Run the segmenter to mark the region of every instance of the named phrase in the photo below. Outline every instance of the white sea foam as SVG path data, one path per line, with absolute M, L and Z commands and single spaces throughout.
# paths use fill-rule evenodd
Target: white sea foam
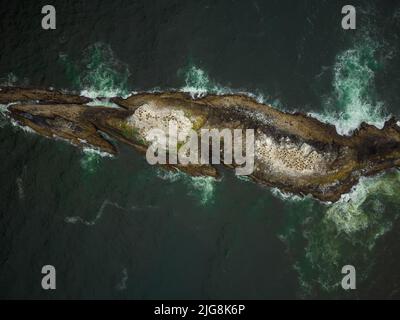
M 90 89 L 85 89 L 80 92 L 80 95 L 95 100 L 87 105 L 92 105 L 100 101 L 99 98 L 112 98 L 120 95 L 120 91 L 116 89 L 108 89 L 104 88 L 100 90 Z
M 102 151 L 99 149 L 94 147 L 88 146 L 89 147 L 85 147 L 82 149 L 84 153 L 89 154 L 95 154 L 103 158 L 114 158 L 115 156 L 107 152 Z
M 105 152 L 99 150 L 99 149 L 91 147 L 87 147 L 83 148 L 83 156 L 80 161 L 81 167 L 85 170 L 90 173 L 94 173 L 96 172 L 102 158 L 112 158 L 115 156 Z M 82 143 L 86 143 L 85 141 L 81 141 Z
M 191 177 L 191 185 L 193 189 L 192 194 L 194 194 L 199 198 L 200 202 L 202 205 L 206 205 L 213 202 L 214 201 L 216 180 L 212 177 Z
M 382 218 L 385 208 L 384 204 L 378 199 L 374 199 L 372 206 L 364 207 L 364 206 L 371 196 L 378 195 L 381 197 L 388 197 L 392 198 L 397 196 L 397 192 L 400 185 L 400 174 L 397 172 L 389 175 L 382 174 L 375 177 L 362 177 L 357 185 L 353 187 L 350 193 L 343 195 L 339 201 L 331 205 L 327 210 L 327 218 L 334 222 L 338 229 L 348 234 L 367 229 L 378 217 Z M 382 230 L 378 230 L 378 235 L 382 233 Z
M 287 192 L 285 192 L 277 188 L 271 188 L 270 190 L 273 195 L 278 198 L 285 201 L 296 202 L 304 201 L 307 198 L 305 197 L 300 196 Z
M 333 68 L 334 74 L 332 95 L 325 102 L 325 111 L 321 113 L 312 112 L 310 115 L 322 121 L 335 125 L 338 133 L 344 135 L 349 135 L 364 122 L 375 126 L 381 129 L 390 117 L 385 111 L 383 103 L 372 99 L 374 88 L 375 70 L 373 70 L 373 66 L 377 65 L 376 54 L 380 46 L 376 41 L 370 38 L 366 38 L 361 40 L 352 48 L 343 52 L 337 56 L 335 64 Z
M 217 180 L 212 177 L 192 177 L 180 171 L 169 171 L 157 168 L 157 177 L 163 180 L 173 183 L 178 181 L 182 181 L 189 189 L 189 195 L 195 196 L 199 201 L 200 205 L 208 205 L 214 201 L 215 191 L 215 187 Z
M 185 76 L 185 85 L 177 90 L 181 92 L 187 93 L 193 98 L 200 98 L 208 94 L 222 95 L 233 94 L 238 94 L 245 95 L 254 99 L 260 103 L 265 103 L 266 99 L 262 93 L 257 93 L 257 94 L 241 89 L 235 89 L 218 84 L 211 80 L 207 73 L 202 69 L 192 64 L 186 71 Z
M 149 209 L 156 209 L 159 207 L 151 206 L 146 206 L 142 207 L 132 206 L 127 208 L 122 206 L 115 202 L 109 201 L 111 200 L 105 199 L 107 200 L 104 200 L 101 206 L 97 212 L 94 218 L 90 220 L 86 220 L 79 216 L 71 216 L 65 217 L 64 221 L 67 223 L 73 224 L 77 224 L 79 223 L 89 227 L 96 225 L 98 222 L 103 216 L 106 208 L 109 206 L 119 209 L 125 212 L 133 211 L 137 211 Z
M 105 107 L 119 109 L 121 108 L 116 104 L 112 102 L 111 102 L 109 98 L 93 98 L 93 100 L 86 104 L 87 106 L 100 107 Z
M 10 122 L 14 127 L 18 128 L 27 133 L 32 133 L 36 134 L 36 132 L 32 129 L 31 128 L 20 124 L 16 121 L 14 119 L 10 119 Z

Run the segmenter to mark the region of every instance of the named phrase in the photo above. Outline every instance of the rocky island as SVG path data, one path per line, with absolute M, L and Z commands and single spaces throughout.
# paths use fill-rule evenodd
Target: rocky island
M 190 128 L 196 131 L 203 129 L 255 129 L 255 144 L 254 171 L 250 177 L 257 183 L 278 188 L 283 191 L 305 196 L 310 195 L 322 201 L 336 202 L 356 184 L 362 176 L 371 176 L 400 165 L 400 128 L 394 119 L 389 120 L 381 130 L 371 125 L 363 124 L 350 136 L 339 135 L 334 126 L 321 122 L 314 118 L 300 113 L 284 113 L 245 95 L 236 94 L 228 95 L 212 95 L 196 98 L 181 92 L 141 93 L 124 98 L 116 97 L 111 99 L 115 107 L 94 105 L 89 98 L 58 91 L 26 88 L 4 87 L 0 89 L 0 103 L 8 105 L 9 116 L 22 126 L 27 126 L 39 134 L 51 138 L 56 137 L 64 139 L 79 147 L 92 147 L 111 154 L 116 154 L 118 150 L 115 141 L 131 146 L 139 152 L 145 154 L 150 142 L 145 138 L 148 130 L 155 126 L 164 127 L 169 119 L 173 119 L 181 128 Z M 218 167 L 213 165 L 177 165 L 164 165 L 168 170 L 181 170 L 193 176 L 218 176 Z

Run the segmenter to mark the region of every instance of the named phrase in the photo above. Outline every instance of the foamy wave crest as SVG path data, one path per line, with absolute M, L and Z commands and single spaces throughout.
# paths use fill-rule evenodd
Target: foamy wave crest
M 93 99 L 91 101 L 85 105 L 90 106 L 92 106 L 97 107 L 97 106 L 113 108 L 118 109 L 120 109 L 120 107 L 116 104 L 112 102 L 111 102 L 109 98 L 103 98 L 101 99 L 96 96 L 97 93 L 87 93 L 86 95 L 86 91 L 82 91 L 81 94 L 82 95 Z M 93 97 L 90 96 L 94 95 L 93 96 Z
M 271 188 L 270 190 L 271 192 L 275 197 L 285 201 L 298 202 L 303 201 L 308 198 L 300 196 L 294 194 L 285 192 L 277 188 Z
M 324 122 L 330 123 L 336 126 L 338 133 L 344 135 L 349 135 L 364 122 L 375 126 L 379 128 L 383 128 L 384 123 L 391 117 L 385 113 L 383 102 L 375 101 L 374 96 L 375 89 L 374 86 L 375 72 L 379 64 L 376 57 L 377 51 L 380 47 L 379 43 L 370 37 L 366 37 L 358 41 L 353 48 L 345 51 L 338 55 L 334 67 L 333 93 L 325 102 L 325 111 L 322 113 L 310 113 L 310 115 Z
M 8 107 L 9 105 L 0 104 L 0 128 L 1 128 L 8 123 L 8 113 L 9 115 Z
M 115 156 L 111 154 L 100 150 L 96 148 L 92 147 L 85 147 L 82 149 L 85 154 L 90 154 L 88 155 L 95 154 L 103 158 L 112 158 Z
M 25 126 L 24 126 L 20 124 L 16 121 L 14 119 L 10 119 L 10 123 L 15 127 L 22 130 L 23 131 L 27 133 L 37 133 L 34 130 L 29 127 Z
M 0 78 L 0 86 L 11 87 L 16 85 L 19 79 L 18 78 L 15 74 L 11 72 L 4 77 Z
M 79 216 L 67 217 L 64 219 L 66 223 L 76 224 L 79 223 L 83 224 L 87 226 L 94 226 L 101 218 L 103 216 L 104 210 L 108 205 L 112 205 L 122 209 L 125 210 L 125 209 L 120 207 L 118 204 L 110 202 L 109 200 L 105 200 L 102 204 L 95 217 L 91 220 L 85 220 Z
M 179 180 L 184 179 L 185 175 L 185 174 L 179 171 L 173 171 L 158 169 L 157 172 L 157 177 L 163 180 L 171 182 L 175 182 Z
M 376 253 L 374 249 L 378 239 L 388 232 L 399 217 L 400 200 L 397 194 L 400 187 L 400 172 L 392 171 L 380 176 L 361 179 L 359 184 L 348 194 L 343 196 L 339 202 L 328 205 L 309 200 L 300 202 L 284 201 L 286 223 L 278 237 L 288 245 L 293 255 L 298 257 L 294 266 L 298 273 L 304 297 L 312 296 L 316 289 L 331 292 L 341 289 L 340 283 L 341 279 L 338 274 L 343 266 L 350 263 L 365 271 L 358 276 L 357 283 L 362 283 L 367 278 Z M 303 241 L 307 242 L 305 248 L 297 245 Z
M 81 90 L 81 95 L 94 99 L 100 97 L 106 97 L 124 96 L 128 94 L 127 84 L 130 73 L 127 65 L 116 58 L 114 53 L 110 46 L 100 42 L 90 46 L 83 52 L 83 56 L 81 61 L 77 63 L 72 62 L 66 54 L 59 54 L 60 61 L 64 64 L 67 75 L 74 86 Z
M 201 204 L 204 205 L 208 204 L 213 202 L 215 194 L 215 185 L 216 181 L 214 178 L 210 177 L 191 177 L 191 185 L 193 189 L 192 194 L 195 194 L 199 199 Z
M 173 183 L 178 181 L 182 181 L 189 189 L 188 194 L 196 197 L 199 201 L 201 205 L 206 205 L 211 203 L 214 201 L 215 191 L 215 185 L 217 181 L 214 177 L 192 177 L 183 172 L 177 171 L 168 171 L 161 169 L 157 169 L 157 177 L 162 179 Z
M 384 215 L 386 208 L 384 203 L 400 203 L 397 199 L 397 194 L 400 187 L 400 172 L 394 172 L 371 178 L 361 178 L 359 183 L 355 186 L 349 194 L 343 196 L 340 201 L 330 206 L 327 211 L 327 218 L 335 223 L 339 231 L 349 234 L 370 228 L 375 224 L 386 219 Z M 383 227 L 375 229 L 375 239 L 382 235 L 388 230 L 390 224 L 388 221 L 380 225 Z
M 265 103 L 267 99 L 262 93 L 252 93 L 246 90 L 240 89 L 233 89 L 222 85 L 217 83 L 210 78 L 206 71 L 194 65 L 190 65 L 190 66 L 180 71 L 184 73 L 184 77 L 185 85 L 177 90 L 183 92 L 188 93 L 194 98 L 199 98 L 204 96 L 208 94 L 223 95 L 228 94 L 240 94 L 248 96 L 254 99 L 260 103 Z M 273 105 L 278 103 L 278 100 L 275 100 Z
M 101 162 L 102 158 L 113 158 L 114 156 L 106 152 L 101 151 L 95 148 L 92 148 L 86 147 L 84 148 L 83 149 L 83 156 L 80 161 L 80 163 L 81 167 L 89 173 L 95 173 L 97 170 Z
M 107 106 L 107 104 L 109 104 L 115 106 L 117 106 L 116 105 L 112 103 L 108 103 L 103 100 L 98 100 L 98 98 L 110 98 L 115 97 L 120 95 L 120 91 L 117 89 L 109 89 L 105 88 L 96 90 L 97 89 L 90 88 L 92 89 L 85 89 L 81 91 L 80 90 L 80 95 L 94 100 L 86 105 L 93 106 L 98 106 L 96 105 Z

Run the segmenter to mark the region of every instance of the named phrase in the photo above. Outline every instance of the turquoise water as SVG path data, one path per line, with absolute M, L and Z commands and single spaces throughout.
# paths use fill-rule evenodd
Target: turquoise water
M 259 186 L 224 169 L 222 179 L 196 178 L 148 166 L 144 159 L 128 147 L 120 146 L 120 155 L 112 157 L 90 150 L 78 150 L 65 142 L 46 139 L 11 124 L 3 106 L 1 114 L 0 142 L 2 167 L 0 174 L 2 201 L 0 207 L 0 297 L 79 298 L 344 298 L 396 297 L 399 283 L 396 256 L 400 249 L 397 244 L 400 174 L 395 170 L 362 181 L 336 204 L 321 203 L 309 197 L 302 198 Z M 46 62 L 34 53 L 39 49 L 32 41 L 16 44 L 12 37 L 10 47 L 21 47 L 33 54 L 31 58 L 18 49 L 15 54 L 21 65 L 9 62 L 10 50 L 4 47 L 1 80 L 4 85 L 31 85 L 66 89 L 94 98 L 121 95 L 142 91 L 180 90 L 198 97 L 206 94 L 245 93 L 285 111 L 301 111 L 334 125 L 340 134 L 351 134 L 363 121 L 380 127 L 392 115 L 398 115 L 396 108 L 400 83 L 394 71 L 399 65 L 397 32 L 399 27 L 400 5 L 395 1 L 383 9 L 373 1 L 364 2 L 357 32 L 343 33 L 336 24 L 342 3 L 312 1 L 253 3 L 197 3 L 161 5 L 140 3 L 129 5 L 122 1 L 115 4 L 115 13 L 106 19 L 107 5 L 98 5 L 101 25 L 84 5 L 58 6 L 70 12 L 55 35 L 45 35 L 42 45 L 51 43 Z M 58 276 L 58 290 L 54 293 L 43 292 L 40 287 L 40 269 L 43 264 L 55 264 Z M 349 264 L 357 267 L 358 291 L 346 292 L 340 288 L 342 266 Z M 14 13 L 27 14 L 16 5 Z M 77 21 L 87 27 L 81 30 L 76 26 Z M 210 19 L 206 26 L 200 17 Z

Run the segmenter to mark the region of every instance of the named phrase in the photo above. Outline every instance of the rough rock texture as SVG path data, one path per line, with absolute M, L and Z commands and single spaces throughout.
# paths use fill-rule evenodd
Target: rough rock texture
M 102 132 L 122 143 L 128 144 L 144 154 L 150 144 L 145 135 L 154 126 L 164 127 L 168 120 L 174 119 L 184 131 L 193 128 L 196 132 L 202 129 L 255 129 L 255 169 L 251 177 L 255 181 L 265 185 L 276 187 L 284 191 L 302 195 L 311 195 L 323 201 L 337 201 L 355 185 L 361 176 L 369 176 L 400 165 L 400 130 L 394 119 L 388 121 L 382 131 L 372 126 L 364 124 L 351 136 L 342 136 L 337 133 L 334 126 L 322 123 L 311 117 L 299 113 L 291 114 L 282 112 L 242 95 L 211 95 L 195 99 L 181 92 L 147 93 L 132 95 L 126 99 L 116 98 L 111 100 L 122 108 L 92 107 L 86 106 L 87 99 L 52 91 L 40 90 L 11 89 L 3 88 L 0 92 L 0 103 L 26 102 L 9 106 L 10 116 L 21 124 L 31 128 L 40 134 L 50 137 L 56 136 L 70 141 L 76 145 L 85 146 L 90 145 L 113 154 L 117 152 L 116 146 L 110 143 Z M 182 170 L 192 175 L 218 176 L 218 170 L 213 165 L 194 165 L 186 166 L 178 164 L 165 166 L 169 168 Z M 46 102 L 40 105 L 35 101 Z
M 0 87 L 0 104 L 7 104 L 13 102 L 22 102 L 36 101 L 43 102 L 51 104 L 84 104 L 89 102 L 91 100 L 89 98 L 83 97 L 76 95 L 65 94 L 58 91 L 50 90 L 46 90 L 31 88 L 4 87 Z
M 8 108 L 12 111 L 12 117 L 16 120 L 24 125 L 29 127 L 38 133 L 49 138 L 58 137 L 69 141 L 75 145 L 84 147 L 97 146 L 100 150 L 113 154 L 117 152 L 116 148 L 108 141 L 104 139 L 94 124 L 87 120 L 84 116 L 87 107 L 82 105 L 38 105 L 26 104 L 22 105 L 18 104 Z

